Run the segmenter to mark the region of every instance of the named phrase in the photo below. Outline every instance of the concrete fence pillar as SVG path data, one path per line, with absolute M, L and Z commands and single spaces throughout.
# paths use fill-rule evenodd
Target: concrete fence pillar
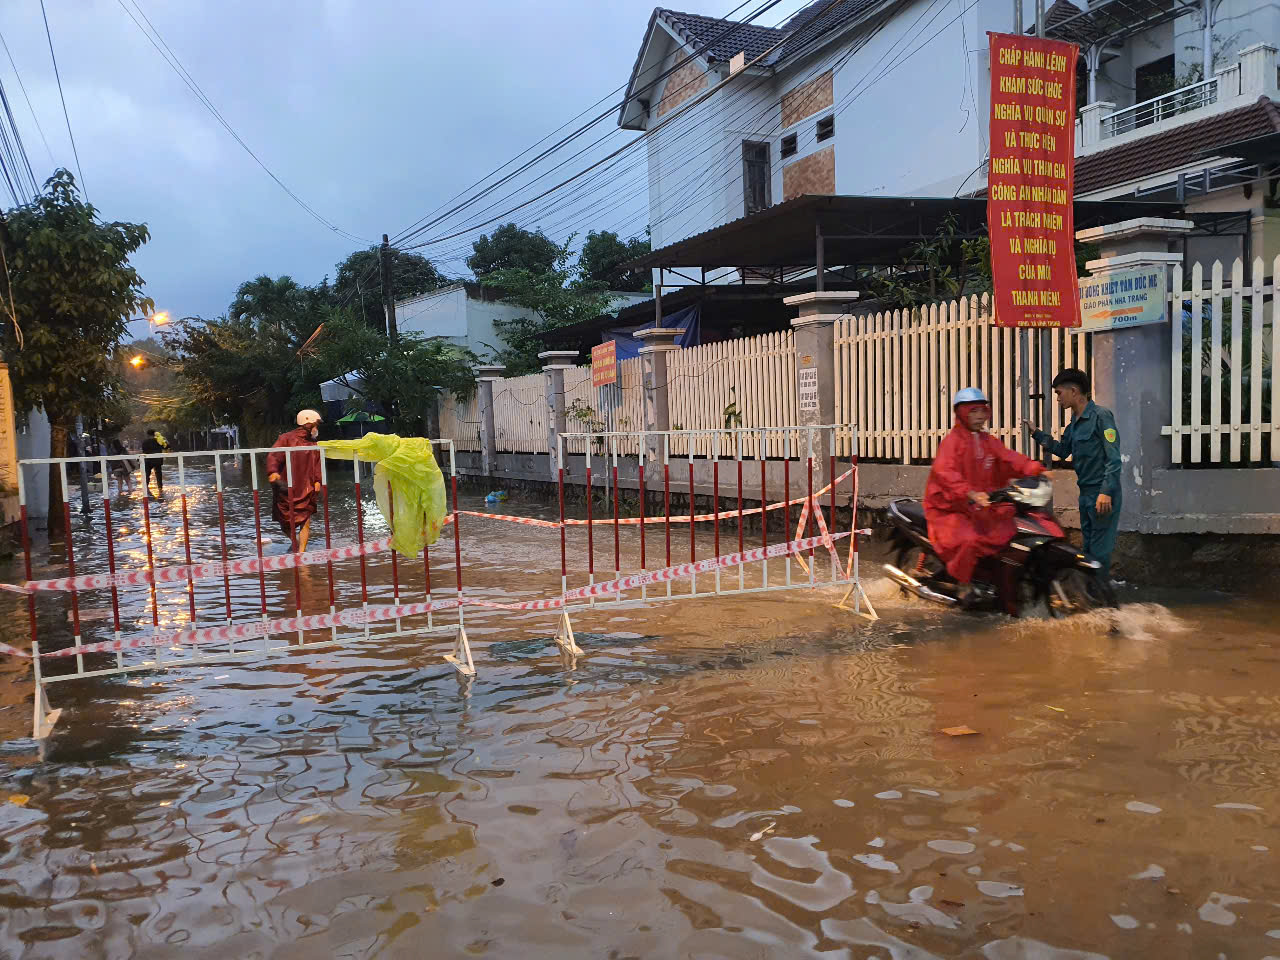
M 545 351 L 538 354 L 538 358 L 543 361 L 545 393 L 548 410 L 547 427 L 547 437 L 550 476 L 553 481 L 557 478 L 557 470 L 562 465 L 557 462 L 558 437 L 567 431 L 564 371 L 575 367 L 579 351 L 568 350 L 563 351 Z
M 797 395 L 797 419 L 801 426 L 833 425 L 836 421 L 835 402 L 835 376 L 834 327 L 836 320 L 845 315 L 850 304 L 858 298 L 859 293 L 848 291 L 816 291 L 785 298 L 785 304 L 797 309 L 798 315 L 792 322 L 795 351 Z M 828 431 L 814 433 L 815 479 L 822 475 L 824 484 L 830 456 L 834 453 Z M 792 450 L 793 455 L 802 458 L 808 455 L 807 437 L 801 436 L 799 448 Z
M 481 365 L 476 368 L 479 412 L 480 419 L 481 467 L 484 476 L 489 477 L 493 476 L 496 460 L 496 438 L 494 408 L 494 383 L 499 381 L 505 368 L 501 365 Z
M 1101 142 L 1103 138 L 1103 127 L 1104 119 L 1108 118 L 1115 112 L 1116 103 L 1107 101 L 1098 101 L 1082 107 L 1079 112 L 1081 125 L 1080 138 L 1081 146 L 1093 146 Z
M 643 361 L 643 415 L 645 431 L 667 431 L 672 429 L 670 416 L 668 356 L 681 348 L 675 341 L 685 332 L 677 328 L 654 327 L 636 331 L 634 336 L 644 344 L 637 350 Z M 661 439 L 649 436 L 646 440 L 646 460 L 650 463 L 658 461 L 662 451 Z
M 1092 338 L 1094 400 L 1114 412 L 1121 445 L 1123 507 L 1120 524 L 1121 530 L 1141 530 L 1143 519 L 1154 514 L 1154 472 L 1171 464 L 1170 439 L 1161 433 L 1171 417 L 1172 388 L 1171 365 L 1172 336 L 1181 336 L 1181 311 L 1179 307 L 1176 328 L 1170 325 L 1167 305 L 1160 323 L 1097 330 Z M 1191 221 L 1154 218 L 1141 218 L 1076 232 L 1077 242 L 1099 244 L 1102 256 L 1085 264 L 1092 279 L 1106 280 L 1131 271 L 1158 272 L 1164 277 L 1162 294 L 1169 293 L 1172 266 L 1182 262 L 1182 254 L 1170 252 L 1171 244 L 1191 231 L 1195 225 Z

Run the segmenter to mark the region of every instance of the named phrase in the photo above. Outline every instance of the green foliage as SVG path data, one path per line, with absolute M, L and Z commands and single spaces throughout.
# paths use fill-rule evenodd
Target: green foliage
M 23 338 L 20 346 L 12 323 L 6 323 L 1 344 L 13 378 L 16 405 L 22 410 L 43 406 L 52 423 L 64 431 L 77 414 L 96 419 L 107 407 L 107 395 L 120 384 L 120 371 L 115 355 L 132 316 L 151 312 L 154 303 L 143 295 L 143 281 L 128 259 L 150 238 L 145 224 L 99 221 L 95 208 L 83 201 L 71 173 L 60 168 L 46 183 L 39 198 L 6 214 L 10 246 L 6 251 L 13 305 Z
M 512 222 L 498 228 L 490 235 L 483 235 L 473 243 L 473 255 L 467 259 L 467 266 L 477 278 L 485 279 L 487 285 L 492 286 L 490 275 L 500 271 L 521 270 L 536 273 L 551 272 L 561 257 L 562 249 L 539 230 L 529 231 L 518 227 Z
M 503 269 L 485 278 L 485 285 L 499 288 L 504 301 L 530 310 L 532 315 L 494 322 L 496 331 L 504 343 L 500 345 L 487 345 L 494 351 L 496 362 L 505 365 L 508 376 L 516 376 L 537 371 L 542 366 L 536 355 L 545 348 L 539 336 L 552 329 L 592 319 L 604 313 L 611 299 L 603 290 L 581 280 L 577 271 L 568 266 L 571 239 L 557 250 L 551 269 L 539 272 L 520 268 Z
M 385 318 L 382 301 L 378 245 L 354 252 L 336 266 L 336 277 L 332 287 L 335 303 L 347 305 L 372 328 L 380 330 L 384 327 Z M 451 280 L 439 272 L 429 260 L 419 255 L 390 248 L 389 263 L 393 298 L 398 301 L 420 295 L 450 284 Z
M 639 292 L 651 289 L 651 273 L 648 269 L 634 270 L 622 270 L 620 265 L 651 252 L 649 238 L 634 238 L 624 242 L 612 231 L 590 231 L 580 253 L 578 265 L 582 282 L 605 290 Z
M 438 388 L 463 399 L 474 390 L 474 375 L 471 368 L 479 360 L 472 352 L 439 339 L 430 339 L 414 334 L 403 334 L 394 345 L 349 313 L 331 319 L 311 352 L 310 365 L 324 379 L 338 379 L 360 395 L 360 409 L 367 410 L 376 405 L 381 408 L 399 431 L 410 431 L 419 426 Z
M 985 237 L 974 239 L 958 238 L 955 215 L 948 215 L 933 236 L 915 243 L 900 266 L 869 274 L 862 280 L 866 289 L 889 308 L 912 309 L 933 301 L 950 299 L 991 291 L 992 281 L 989 239 Z
M 733 429 L 737 427 L 741 427 L 743 423 L 743 416 L 737 404 L 736 395 L 736 388 L 731 385 L 729 402 L 722 411 L 725 429 Z

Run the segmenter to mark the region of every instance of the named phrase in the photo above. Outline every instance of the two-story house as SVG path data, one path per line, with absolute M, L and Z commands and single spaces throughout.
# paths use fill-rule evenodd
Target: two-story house
M 981 194 L 985 185 L 989 100 L 988 31 L 1009 32 L 1014 11 L 1006 0 L 816 0 L 781 25 L 764 26 L 657 8 L 649 19 L 618 119 L 622 128 L 647 132 L 650 220 L 655 249 L 804 194 L 831 194 L 946 197 Z M 1189 211 L 1234 212 L 1250 225 L 1234 239 L 1236 256 L 1280 254 L 1273 226 L 1278 145 L 1264 138 L 1279 131 L 1275 40 L 1280 39 L 1280 5 L 1259 6 L 1251 0 L 1205 0 L 1210 27 L 1200 28 L 1201 5 L 1175 0 L 1097 0 L 1088 10 L 1057 0 L 1046 16 L 1047 33 L 1080 43 L 1077 196 L 1092 199 L 1124 196 L 1185 200 Z M 1210 37 L 1212 78 L 1194 77 L 1204 37 Z M 1034 25 L 1034 7 L 1024 0 L 1023 23 Z

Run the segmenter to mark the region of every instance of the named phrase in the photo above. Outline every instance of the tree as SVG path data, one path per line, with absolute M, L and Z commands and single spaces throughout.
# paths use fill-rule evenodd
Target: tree
M 6 262 L 15 322 L 6 324 L 1 343 L 13 380 L 16 405 L 23 410 L 42 406 L 51 423 L 51 456 L 66 456 L 67 436 L 77 415 L 95 419 L 110 406 L 110 396 L 119 389 L 121 371 L 116 353 L 132 316 L 153 311 L 153 301 L 143 295 L 143 281 L 128 259 L 150 238 L 145 224 L 100 221 L 96 209 L 82 199 L 72 174 L 61 168 L 44 185 L 42 193 L 32 202 L 7 214 Z M 59 470 L 51 469 L 50 503 L 57 503 L 62 496 Z M 50 534 L 62 529 L 61 516 L 51 509 Z
M 375 405 L 387 414 L 396 430 L 409 432 L 424 426 L 428 404 L 438 389 L 453 392 L 459 399 L 468 396 L 474 387 L 473 367 L 479 360 L 471 351 L 439 339 L 427 338 L 413 332 L 403 333 L 394 344 L 351 314 L 338 316 L 326 323 L 323 333 L 310 352 L 317 370 L 328 379 L 337 379 L 358 394 L 363 402 L 360 408 L 366 410 Z
M 494 350 L 496 362 L 503 364 L 511 376 L 537 371 L 542 366 L 536 354 L 546 348 L 539 336 L 551 329 L 593 319 L 604 313 L 611 299 L 606 292 L 592 285 L 583 283 L 576 270 L 569 269 L 569 242 L 559 248 L 550 270 L 537 272 L 521 268 L 500 270 L 486 277 L 485 285 L 501 289 L 503 301 L 528 309 L 532 314 L 507 320 L 495 320 L 495 330 L 504 343 L 490 346 Z
M 473 243 L 473 255 L 467 259 L 467 265 L 476 277 L 488 281 L 491 274 L 506 270 L 523 270 L 535 273 L 545 273 L 554 270 L 562 249 L 539 230 L 532 232 L 518 227 L 512 222 L 498 228 L 490 235 L 483 235 Z
M 375 245 L 367 249 L 354 252 L 336 267 L 336 276 L 332 289 L 335 303 L 352 308 L 372 328 L 380 330 L 385 326 L 380 280 L 379 246 Z M 393 298 L 397 301 L 417 296 L 450 284 L 451 280 L 438 271 L 431 261 L 419 255 L 390 248 L 390 267 Z
M 650 253 L 650 239 L 635 237 L 623 242 L 613 231 L 593 231 L 588 233 L 579 256 L 578 266 L 583 284 L 593 285 L 605 290 L 639 292 L 649 289 L 651 285 L 651 272 L 647 269 L 622 270 L 620 265 Z
M 319 405 L 318 379 L 298 353 L 319 322 L 332 314 L 316 315 L 314 325 L 257 320 L 251 315 L 243 314 L 212 319 L 186 318 L 172 325 L 164 334 L 165 346 L 180 360 L 179 379 L 184 395 L 216 420 L 242 423 L 251 442 L 272 442 L 281 429 L 291 425 L 297 409 Z

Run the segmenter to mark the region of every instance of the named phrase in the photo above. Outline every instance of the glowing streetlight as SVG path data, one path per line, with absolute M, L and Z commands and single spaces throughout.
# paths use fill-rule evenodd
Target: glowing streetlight
M 160 326 L 170 323 L 170 318 L 167 311 L 161 311 L 152 315 L 151 319 L 155 326 Z
M 139 354 L 132 357 L 129 362 L 135 369 L 141 367 L 145 361 L 144 355 Z

